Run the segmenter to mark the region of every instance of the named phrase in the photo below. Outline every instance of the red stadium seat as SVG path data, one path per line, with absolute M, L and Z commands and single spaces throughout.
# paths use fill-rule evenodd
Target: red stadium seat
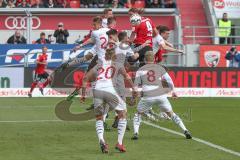
M 133 6 L 133 8 L 145 8 L 145 1 L 138 0 L 137 2 L 136 0 Z
M 70 2 L 70 7 L 73 8 L 80 8 L 80 1 L 78 0 L 73 0 L 71 1 Z

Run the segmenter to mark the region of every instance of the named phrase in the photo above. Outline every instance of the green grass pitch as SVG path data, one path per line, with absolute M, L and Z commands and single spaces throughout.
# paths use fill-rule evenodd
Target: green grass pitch
M 105 132 L 105 138 L 109 145 L 110 149 L 110 153 L 106 155 L 102 154 L 100 151 L 95 130 L 95 121 L 74 122 L 54 121 L 38 121 L 41 120 L 57 120 L 54 110 L 55 104 L 65 98 L 0 98 L 0 160 L 103 160 L 165 160 L 239 160 L 240 157 L 208 146 L 204 144 L 191 140 L 187 140 L 183 137 L 166 132 L 143 123 L 140 129 L 141 134 L 138 141 L 131 141 L 132 130 L 125 135 L 124 143 L 127 149 L 127 153 L 119 153 L 113 149 L 117 141 L 117 131 L 113 130 L 109 132 Z M 171 100 L 174 109 L 183 119 L 193 136 L 238 152 L 240 152 L 240 99 L 236 98 L 180 98 L 177 100 Z M 85 104 L 80 104 L 77 97 L 71 109 L 73 113 L 82 112 L 92 102 L 89 98 Z M 180 132 L 180 130 L 170 121 L 161 121 L 154 124 Z M 129 108 L 129 119 L 132 118 L 136 108 Z M 112 124 L 113 113 L 111 113 L 108 124 Z M 132 120 L 129 120 L 129 124 L 132 129 Z

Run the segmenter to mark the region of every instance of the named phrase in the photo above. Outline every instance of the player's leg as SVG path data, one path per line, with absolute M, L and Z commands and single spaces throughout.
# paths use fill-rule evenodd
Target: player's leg
M 95 55 L 88 67 L 87 72 L 91 70 L 97 63 L 98 59 L 98 57 L 99 56 Z M 86 110 L 90 110 L 94 109 L 94 105 L 93 104 L 89 106 L 91 107 L 86 108 Z M 91 84 L 92 86 L 95 84 Z M 93 81 L 93 83 L 94 83 L 94 82 Z M 93 101 L 93 103 L 94 103 L 94 102 Z
M 40 79 L 45 81 L 44 82 L 42 85 L 40 85 L 39 89 L 42 95 L 44 95 L 44 93 L 43 89 L 50 83 L 51 83 L 49 76 L 50 75 L 46 72 L 45 72 L 39 76 L 42 78 Z
M 96 118 L 96 131 L 99 141 L 100 147 L 103 153 L 108 153 L 108 146 L 105 141 L 104 138 L 104 125 L 103 116 L 105 112 L 105 110 L 102 104 L 103 104 L 103 100 L 101 99 L 95 98 L 94 103 L 94 105 L 95 109 L 94 107 Z
M 190 133 L 185 126 L 182 120 L 178 115 L 173 112 L 172 107 L 168 99 L 167 100 L 167 96 L 163 96 L 159 99 L 160 105 L 161 112 L 162 111 L 164 112 L 172 119 L 173 123 L 174 123 L 182 130 L 185 135 L 187 139 L 191 139 L 192 138 Z
M 32 84 L 31 85 L 30 92 L 29 90 L 28 97 L 31 98 L 32 97 L 32 93 L 34 89 L 35 89 L 38 84 L 39 79 L 38 78 L 38 74 L 34 73 L 33 80 Z
M 121 97 L 115 92 L 115 89 L 112 93 L 112 95 L 109 95 L 108 102 L 110 108 L 114 108 L 118 116 L 118 142 L 115 147 L 115 149 L 119 150 L 121 152 L 126 152 L 126 150 L 123 144 L 123 138 L 126 130 L 127 122 L 127 110 L 125 101 L 123 101 Z
M 106 118 L 108 118 L 109 105 L 106 103 L 104 103 L 105 113 L 103 116 L 104 126 L 105 131 L 111 131 L 111 129 L 108 125 L 106 121 Z
M 123 144 L 123 138 L 126 130 L 127 122 L 127 111 L 125 110 L 116 110 L 116 111 L 118 115 L 118 128 L 117 126 L 118 130 L 118 142 L 116 146 L 116 149 L 120 151 L 121 152 L 126 152 L 126 150 Z
M 113 128 L 118 128 L 119 119 L 118 116 L 117 112 L 115 112 L 115 116 L 114 121 L 112 125 Z M 124 92 L 121 92 L 118 94 L 122 96 L 120 96 L 125 103 L 126 103 L 126 98 L 124 94 Z M 129 131 L 130 131 L 130 128 L 128 124 L 127 123 L 126 130 Z
M 145 115 L 151 108 L 152 104 L 150 100 L 142 99 L 141 99 L 138 104 L 137 109 L 137 113 L 135 113 L 133 120 L 134 136 L 133 134 L 132 140 L 136 140 L 138 139 L 139 131 L 140 126 L 142 121 L 142 115 Z

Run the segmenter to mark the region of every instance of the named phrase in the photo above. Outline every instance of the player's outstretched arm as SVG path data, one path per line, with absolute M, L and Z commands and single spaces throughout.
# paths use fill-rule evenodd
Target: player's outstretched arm
M 90 38 L 88 40 L 81 44 L 76 46 L 77 47 L 74 47 L 73 51 L 75 52 L 81 48 L 89 44 L 93 44 L 94 42 L 94 40 Z
M 180 53 L 183 54 L 184 53 L 183 50 L 179 50 L 175 48 L 174 48 L 172 44 L 166 41 L 164 42 L 166 43 L 162 43 L 161 46 L 162 48 L 170 52 Z
M 175 91 L 174 83 L 173 82 L 169 74 L 166 72 L 163 76 L 164 81 L 168 83 L 167 84 L 170 88 L 172 91 L 172 96 L 173 98 L 177 98 L 178 97 Z

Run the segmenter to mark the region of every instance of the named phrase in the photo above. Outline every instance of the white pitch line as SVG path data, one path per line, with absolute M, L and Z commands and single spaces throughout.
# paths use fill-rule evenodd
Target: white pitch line
M 94 118 L 93 120 L 79 121 L 71 121 L 57 120 L 10 120 L 6 121 L 4 120 L 5 121 L 0 121 L 0 123 L 37 123 L 52 122 L 91 122 L 95 121 Z
M 13 120 L 9 120 L 7 121 L 0 121 L 0 123 L 34 123 L 49 122 L 63 122 L 65 121 L 59 120 L 18 120 L 20 121 Z
M 226 148 L 219 145 L 214 144 L 210 142 L 197 138 L 194 137 L 192 138 L 193 140 L 206 145 L 219 150 L 229 153 L 233 155 L 239 156 L 240 158 L 240 152 L 237 152 Z M 157 128 L 170 133 L 181 136 L 185 137 L 185 135 L 179 132 L 177 132 L 173 130 L 163 127 L 160 126 L 146 121 L 143 121 L 144 124 Z

